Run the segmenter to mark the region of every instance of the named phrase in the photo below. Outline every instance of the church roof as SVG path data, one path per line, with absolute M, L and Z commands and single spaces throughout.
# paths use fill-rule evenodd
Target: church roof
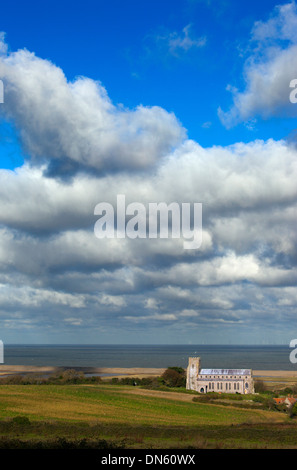
M 199 372 L 200 375 L 251 375 L 251 369 L 201 369 Z

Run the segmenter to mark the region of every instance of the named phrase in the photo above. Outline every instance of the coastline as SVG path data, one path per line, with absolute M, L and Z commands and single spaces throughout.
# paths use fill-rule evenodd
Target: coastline
M 0 365 L 0 377 L 10 375 L 21 374 L 40 373 L 44 374 L 57 372 L 61 369 L 68 369 L 72 368 L 78 371 L 82 371 L 86 374 L 93 374 L 105 376 L 135 376 L 139 377 L 160 376 L 167 369 L 163 368 L 141 368 L 137 367 L 127 368 L 110 368 L 102 367 L 98 368 L 94 367 L 69 367 L 41 366 L 15 365 Z M 252 372 L 254 378 L 271 378 L 296 379 L 297 382 L 297 371 L 271 370 L 253 370 Z
M 108 368 L 100 367 L 102 368 L 90 367 L 66 367 L 44 366 L 12 365 L 0 365 L 0 377 L 9 375 L 30 374 L 34 373 L 35 374 L 39 373 L 44 374 L 55 373 L 62 369 L 72 369 L 83 372 L 86 374 L 90 374 L 106 376 L 135 376 L 140 377 L 157 376 L 161 375 L 167 369 L 163 368 L 136 368 L 138 367 L 130 368 Z

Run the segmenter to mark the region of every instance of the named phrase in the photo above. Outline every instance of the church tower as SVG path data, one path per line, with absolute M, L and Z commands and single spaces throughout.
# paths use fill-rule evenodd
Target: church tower
M 197 388 L 197 380 L 200 369 L 200 358 L 198 357 L 189 357 L 189 361 L 187 369 L 187 375 L 186 388 L 190 390 L 196 390 Z

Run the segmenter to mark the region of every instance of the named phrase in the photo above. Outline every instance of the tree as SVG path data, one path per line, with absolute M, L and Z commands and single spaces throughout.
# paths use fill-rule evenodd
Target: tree
M 77 371 L 73 369 L 66 369 L 62 374 L 62 381 L 68 383 L 78 383 L 84 379 L 84 373 L 81 371 Z
M 288 410 L 289 416 L 291 418 L 295 417 L 296 415 L 297 417 L 297 402 L 294 403 L 294 404 L 290 406 Z
M 258 393 L 262 393 L 268 390 L 267 389 L 267 388 L 265 384 L 262 380 L 258 380 L 255 382 L 254 389 L 255 387 L 255 392 Z
M 183 368 L 177 367 L 170 367 L 165 370 L 161 377 L 163 381 L 164 385 L 168 386 L 169 387 L 183 387 L 186 385 L 186 381 L 185 372 Z

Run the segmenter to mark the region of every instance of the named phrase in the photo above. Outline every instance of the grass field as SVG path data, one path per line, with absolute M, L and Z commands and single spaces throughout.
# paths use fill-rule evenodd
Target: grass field
M 147 390 L 135 387 L 105 384 L 93 385 L 75 385 L 0 385 L 0 447 L 26 446 L 31 447 L 91 446 L 139 448 L 297 448 L 297 420 L 289 418 L 286 413 L 257 409 L 245 409 L 230 405 L 193 402 L 193 394 Z

